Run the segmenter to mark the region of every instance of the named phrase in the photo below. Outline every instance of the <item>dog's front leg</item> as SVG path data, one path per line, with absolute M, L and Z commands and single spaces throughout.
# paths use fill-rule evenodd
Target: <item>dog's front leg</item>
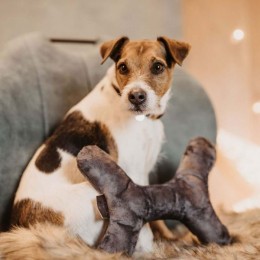
M 149 225 L 150 224 L 147 224 L 143 226 L 139 234 L 139 237 L 137 242 L 136 249 L 135 249 L 137 253 L 142 252 L 142 253 L 146 252 L 147 253 L 151 253 L 153 250 L 153 239 L 154 237 L 151 229 Z
M 152 230 L 155 237 L 155 239 L 158 235 L 161 238 L 168 240 L 175 240 L 179 237 L 173 233 L 167 226 L 163 220 L 156 220 L 158 221 L 153 221 L 149 223 L 150 226 Z

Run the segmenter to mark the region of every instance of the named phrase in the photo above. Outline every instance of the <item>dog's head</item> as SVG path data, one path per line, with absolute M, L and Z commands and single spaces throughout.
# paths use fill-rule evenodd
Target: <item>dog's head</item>
M 101 55 L 103 59 L 102 63 L 104 63 L 109 57 L 114 60 L 115 64 L 116 77 L 118 86 L 116 86 L 118 91 L 129 110 L 133 111 L 134 113 L 148 115 L 146 114 L 159 115 L 164 113 L 169 96 L 171 81 L 174 67 L 177 62 L 180 66 L 188 53 L 190 48 L 189 44 L 170 39 L 166 37 L 158 37 L 157 40 L 151 40 L 131 41 L 126 37 L 122 37 L 117 39 L 106 42 L 101 46 Z

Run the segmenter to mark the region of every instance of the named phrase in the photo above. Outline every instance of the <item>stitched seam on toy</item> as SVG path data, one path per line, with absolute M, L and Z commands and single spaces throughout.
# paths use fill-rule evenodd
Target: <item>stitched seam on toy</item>
M 44 98 L 43 90 L 41 86 L 41 81 L 37 64 L 35 57 L 32 50 L 31 51 L 30 45 L 28 41 L 28 39 L 26 39 L 26 47 L 28 50 L 32 59 L 32 61 L 34 65 L 34 69 L 36 73 L 37 81 L 37 85 L 39 90 L 41 102 L 42 117 L 43 121 L 44 133 L 44 138 L 46 138 L 48 133 L 47 124 L 47 116 L 46 107 L 44 102 Z
M 126 187 L 117 194 L 116 195 L 117 197 L 121 197 L 121 196 L 128 188 L 131 182 L 131 181 L 129 178 L 127 181 Z
M 144 195 L 143 197 L 145 198 L 145 201 L 147 208 L 146 216 L 142 219 L 145 219 L 143 220 L 147 222 L 149 219 L 153 210 L 152 207 L 152 202 L 151 202 L 152 200 L 150 196 L 150 195 L 145 188 L 143 189 L 142 190 L 142 191 Z

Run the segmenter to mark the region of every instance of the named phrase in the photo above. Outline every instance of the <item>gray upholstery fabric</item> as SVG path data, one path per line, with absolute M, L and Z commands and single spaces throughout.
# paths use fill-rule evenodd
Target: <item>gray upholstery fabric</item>
M 109 63 L 101 66 L 98 48 L 94 48 L 90 52 L 83 55 L 73 54 L 59 49 L 39 35 L 29 35 L 11 42 L 4 50 L 0 58 L 0 213 L 1 229 L 5 229 L 9 216 L 9 211 L 15 190 L 21 175 L 31 157 L 39 145 L 43 142 L 70 107 L 76 103 L 90 91 L 105 73 Z M 158 165 L 157 169 L 151 176 L 151 182 L 163 182 L 172 176 L 187 143 L 190 138 L 200 135 L 208 138 L 214 142 L 216 135 L 216 124 L 214 112 L 208 97 L 200 85 L 182 70 L 178 68 L 175 73 L 175 77 L 173 89 L 173 95 L 163 120 L 165 124 L 166 136 L 167 141 L 163 148 L 164 157 Z

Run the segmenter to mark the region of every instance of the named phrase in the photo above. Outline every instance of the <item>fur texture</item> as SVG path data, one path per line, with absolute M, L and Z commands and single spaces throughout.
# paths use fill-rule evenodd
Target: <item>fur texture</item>
M 111 255 L 94 250 L 89 247 L 79 238 L 72 235 L 63 228 L 49 224 L 37 224 L 39 225 L 29 227 L 31 229 L 17 228 L 8 233 L 2 233 L 0 236 L 0 258 L 13 260 L 24 259 L 39 259 L 43 260 L 52 259 L 86 259 L 86 255 L 90 259 L 118 259 L 120 255 Z
M 260 254 L 260 210 L 255 210 L 240 214 L 223 214 L 222 219 L 229 229 L 234 238 L 234 244 L 227 246 L 220 246 L 213 244 L 205 246 L 198 243 L 197 240 L 188 233 L 184 238 L 181 238 L 175 242 L 159 241 L 155 243 L 156 251 L 152 254 L 133 255 L 133 258 L 152 259 L 158 258 L 187 259 L 209 259 L 223 259 L 227 260 L 232 259 L 236 260 L 243 259 L 258 259 Z M 28 259 L 82 259 L 124 259 L 123 255 L 113 255 L 105 254 L 89 247 L 80 239 L 73 236 L 62 228 L 56 226 L 39 224 L 29 230 L 22 228 L 18 228 L 11 232 L 0 234 L 0 258 L 9 260 Z
M 199 244 L 196 239 L 189 234 L 182 240 L 175 243 L 160 242 L 156 244 L 156 251 L 153 256 L 153 258 L 170 258 L 185 260 L 198 259 L 209 260 L 213 259 L 218 260 L 230 260 L 259 259 L 260 251 L 260 220 L 259 218 L 260 210 L 258 209 L 239 214 L 232 213 L 223 215 L 222 219 L 233 236 L 233 244 L 226 246 L 220 246 L 215 244 L 211 244 L 206 246 Z

